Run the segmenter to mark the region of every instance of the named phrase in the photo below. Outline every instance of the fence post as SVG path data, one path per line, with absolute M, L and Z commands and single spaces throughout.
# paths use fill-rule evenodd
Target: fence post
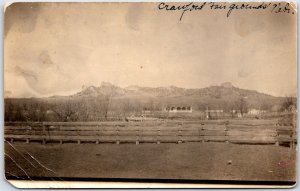
M 44 122 L 42 122 L 42 137 L 43 135 L 42 143 L 43 145 L 46 144 L 46 124 L 45 126 Z M 49 133 L 51 132 L 49 131 L 48 131 Z
M 204 136 L 204 129 L 201 125 L 201 129 L 199 135 L 202 143 L 206 142 L 205 141 Z
M 297 114 L 294 110 L 293 113 L 292 128 L 292 146 L 290 154 L 291 152 L 291 157 L 294 161 L 296 156 L 297 158 L 297 153 L 296 155 L 294 151 L 297 149 L 298 142 L 297 137 Z M 297 141 L 297 143 L 295 142 Z M 296 141 L 295 140 L 296 138 Z
M 119 135 L 119 130 L 118 127 L 116 131 L 117 137 L 116 144 L 120 144 Z
M 297 125 L 297 115 L 295 111 L 293 111 L 292 127 L 292 134 L 291 139 L 292 137 L 291 144 L 291 149 L 295 149 L 296 145 L 295 140 L 296 135 L 297 137 L 296 133 Z
M 139 143 L 139 130 L 137 128 L 136 133 L 136 145 L 140 144 Z
M 225 142 L 228 143 L 229 143 L 228 134 L 228 126 L 229 122 L 225 124 Z
M 157 144 L 160 144 L 160 129 L 158 129 L 157 134 Z
M 46 128 L 44 124 L 44 122 L 42 122 L 42 134 L 45 135 Z
M 293 149 L 294 147 L 294 126 L 291 128 L 293 128 L 291 134 L 290 138 L 291 137 L 290 145 L 290 149 Z
M 275 146 L 279 146 L 279 140 L 278 139 L 279 135 L 278 130 L 278 126 L 277 128 L 276 126 L 276 131 L 275 142 Z M 277 124 L 275 125 L 277 126 Z
M 182 143 L 181 131 L 179 127 L 178 134 L 178 144 Z
M 95 144 L 99 144 L 100 140 L 99 142 L 99 125 L 97 125 L 97 129 L 96 133 L 97 137 L 95 143 Z

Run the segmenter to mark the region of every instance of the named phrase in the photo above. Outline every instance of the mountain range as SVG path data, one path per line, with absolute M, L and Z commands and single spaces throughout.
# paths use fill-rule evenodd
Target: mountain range
M 143 87 L 134 85 L 123 88 L 119 87 L 107 82 L 104 82 L 98 87 L 93 86 L 85 87 L 79 92 L 75 94 L 71 95 L 71 97 L 107 96 L 116 97 L 154 97 L 152 98 L 159 97 L 184 97 L 195 96 L 216 98 L 237 97 L 242 97 L 249 98 L 253 97 L 260 98 L 267 98 L 271 99 L 277 97 L 266 94 L 258 92 L 254 90 L 248 90 L 235 87 L 229 83 L 224 83 L 219 86 L 212 86 L 204 88 L 196 89 L 192 89 L 182 88 L 174 86 L 162 87 Z
M 108 96 L 113 99 L 128 99 L 137 100 L 140 102 L 149 102 L 149 100 L 154 102 L 165 103 L 169 105 L 177 105 L 179 104 L 196 106 L 203 105 L 210 105 L 210 107 L 217 108 L 223 107 L 224 104 L 227 105 L 233 104 L 240 101 L 242 99 L 246 100 L 249 107 L 270 109 L 273 105 L 279 105 L 284 99 L 284 97 L 277 97 L 270 95 L 266 94 L 253 90 L 242 89 L 234 86 L 229 82 L 224 83 L 218 86 L 212 86 L 204 88 L 194 89 L 190 89 L 173 86 L 163 87 L 152 87 L 130 86 L 123 88 L 112 84 L 107 82 L 104 82 L 98 87 L 93 86 L 85 87 L 79 92 L 68 97 L 76 98 L 97 97 L 102 97 Z

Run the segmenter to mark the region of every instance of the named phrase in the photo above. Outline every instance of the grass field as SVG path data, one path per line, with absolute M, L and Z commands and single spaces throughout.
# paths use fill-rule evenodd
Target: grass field
M 6 176 L 23 178 L 30 177 L 54 177 L 99 178 L 131 178 L 154 179 L 189 179 L 212 180 L 241 180 L 284 181 L 294 181 L 296 178 L 296 152 L 287 147 L 277 147 L 273 145 L 248 145 L 206 142 L 204 143 L 195 143 L 173 144 L 175 143 L 153 144 L 147 143 L 138 145 L 132 144 L 83 144 L 79 145 L 70 143 L 62 144 L 52 144 L 42 145 L 38 143 L 25 144 L 24 142 L 17 142 L 13 143 L 5 142 L 5 168 Z

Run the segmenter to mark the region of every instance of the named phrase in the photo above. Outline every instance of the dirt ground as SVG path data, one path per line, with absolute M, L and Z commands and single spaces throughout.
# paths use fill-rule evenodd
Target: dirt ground
M 39 143 L 32 143 L 28 144 L 21 142 L 10 143 L 5 142 L 5 171 L 7 176 L 14 177 L 55 177 L 100 178 L 131 178 L 154 179 L 187 179 L 210 180 L 227 180 L 292 181 L 296 180 L 296 151 L 291 150 L 287 147 L 268 145 L 242 145 L 227 143 L 186 143 L 178 144 L 172 143 L 154 144 L 146 143 L 137 145 L 133 144 L 79 144 L 70 143 L 62 144 L 50 144 L 42 145 Z

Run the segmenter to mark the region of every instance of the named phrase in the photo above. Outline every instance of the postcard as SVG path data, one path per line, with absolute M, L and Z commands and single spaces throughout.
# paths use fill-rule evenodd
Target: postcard
M 296 184 L 297 174 L 297 11 L 296 3 L 282 2 L 161 2 L 99 3 L 18 2 L 5 6 L 4 47 L 4 115 L 5 178 L 17 187 L 61 188 L 61 182 L 67 187 L 141 187 L 145 188 L 196 187 L 291 187 Z M 80 185 L 69 185 L 75 181 Z M 96 186 L 91 186 L 86 182 L 92 182 Z

